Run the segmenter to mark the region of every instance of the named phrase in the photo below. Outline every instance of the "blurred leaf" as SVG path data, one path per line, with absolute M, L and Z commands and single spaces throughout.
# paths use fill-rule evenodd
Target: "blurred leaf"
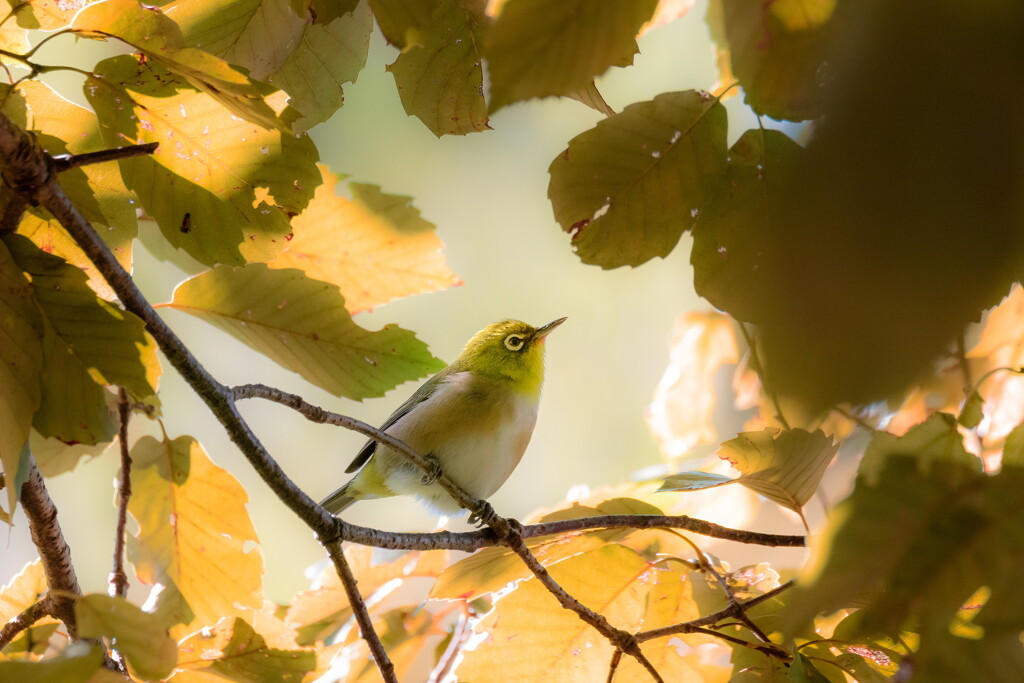
M 264 93 L 258 84 L 217 56 L 193 47 L 187 47 L 180 27 L 158 8 L 141 4 L 138 0 L 103 0 L 90 5 L 77 14 L 72 27 L 76 35 L 103 40 L 112 35 L 140 50 L 146 58 L 154 60 L 170 72 L 185 78 L 192 86 L 217 101 L 234 114 L 268 129 L 278 129 L 287 133 L 289 129 L 264 99 Z
M 115 598 L 100 594 L 90 594 L 78 598 L 75 603 L 75 610 L 80 636 L 87 638 L 97 638 L 102 637 L 115 638 L 118 651 L 126 657 L 133 670 L 144 678 L 162 679 L 170 675 L 177 660 L 177 646 L 167 633 L 166 625 L 161 622 L 157 616 L 144 612 L 138 607 L 121 598 Z
M 1024 467 L 1024 422 L 1012 430 L 1007 437 L 1004 445 L 1002 461 L 1003 466 Z
M 434 22 L 433 17 L 435 10 L 441 7 L 440 2 L 416 0 L 369 0 L 369 4 L 379 25 L 380 29 L 388 43 L 396 47 L 403 52 L 417 46 L 424 46 L 428 40 L 428 35 Z
M 316 668 L 316 654 L 312 650 L 300 649 L 285 650 L 269 647 L 265 639 L 242 618 L 236 616 L 233 620 L 223 619 L 215 627 L 204 629 L 180 643 L 178 669 L 187 671 L 196 670 L 206 670 L 228 680 L 246 683 L 253 681 L 272 681 L 280 683 L 300 683 L 308 672 Z
M 35 301 L 34 290 L 4 244 L 0 246 L 0 287 L 4 293 L 0 300 L 0 326 L 5 342 L 0 347 L 0 461 L 6 480 L 7 513 L 13 513 L 19 487 L 10 483 L 16 481 L 22 450 L 27 442 L 33 415 L 37 410 L 41 401 L 40 376 L 44 360 L 43 338 L 45 329 L 43 320 Z
M 0 623 L 6 623 L 37 602 L 49 591 L 41 560 L 37 559 L 28 563 L 5 585 L 0 590 Z M 49 646 L 50 638 L 61 624 L 53 617 L 45 616 L 10 642 L 2 651 L 7 654 L 26 652 L 41 656 Z
M 29 438 L 29 448 L 43 477 L 48 478 L 73 470 L 83 459 L 89 460 L 102 455 L 107 448 L 111 445 L 112 441 L 104 442 L 97 444 L 69 444 L 54 438 L 45 437 L 34 429 Z M 107 400 L 111 403 L 117 399 L 111 392 Z
M 455 670 L 459 680 L 484 680 L 495 683 L 504 681 L 563 680 L 587 681 L 602 680 L 607 676 L 608 665 L 614 648 L 605 638 L 571 612 L 562 608 L 554 597 L 535 578 L 520 583 L 516 589 L 499 600 L 492 611 L 475 627 L 475 631 L 490 634 L 474 651 L 467 652 Z M 613 626 L 629 631 L 636 630 L 642 622 L 651 583 L 647 579 L 652 571 L 650 566 L 638 553 L 618 545 L 608 545 L 552 566 L 549 572 L 556 582 L 588 607 L 604 615 Z
M 789 669 L 789 680 L 795 683 L 828 683 L 829 679 L 821 673 L 809 659 L 803 654 L 798 652 L 795 655 Z
M 400 35 L 405 42 L 405 47 L 394 63 L 386 68 L 393 74 L 406 114 L 417 116 L 436 136 L 448 134 L 459 135 L 489 129 L 487 111 L 483 93 L 483 74 L 481 48 L 489 19 L 484 13 L 485 0 L 435 0 L 426 4 L 430 6 L 429 19 L 423 16 L 412 16 L 406 13 L 409 3 L 404 0 L 376 0 L 372 3 L 378 16 L 386 16 L 389 27 L 385 35 Z M 413 36 L 414 43 L 410 43 L 404 36 Z
M 659 0 L 657 4 L 657 8 L 649 21 L 642 26 L 637 35 L 642 36 L 654 29 L 672 22 L 685 16 L 694 6 L 696 0 Z
M 743 432 L 736 438 L 723 443 L 717 453 L 743 474 L 737 479 L 728 479 L 715 474 L 700 472 L 690 472 L 669 476 L 659 490 L 696 490 L 732 483 L 739 483 L 781 505 L 802 515 L 802 508 L 815 493 L 827 467 L 837 452 L 839 445 L 835 443 L 820 430 L 809 432 L 802 429 L 780 430 L 776 428 L 767 428 L 759 432 Z
M 503 5 L 501 13 L 488 33 L 485 46 L 491 81 L 491 113 L 511 103 L 537 97 L 560 96 L 582 90 L 597 76 L 613 66 L 628 67 L 639 50 L 635 38 L 642 25 L 651 18 L 658 0 L 635 0 L 626 3 L 615 0 L 566 0 L 553 4 L 545 0 L 510 0 Z
M 721 0 L 723 5 L 725 34 L 730 49 L 732 70 L 744 89 L 746 102 L 758 113 L 778 119 L 799 121 L 819 117 L 821 106 L 821 86 L 826 77 L 825 47 L 829 36 L 828 31 L 834 0 L 782 0 L 766 3 L 761 0 Z
M 308 137 L 269 131 L 230 115 L 223 107 L 153 63 L 141 64 L 129 55 L 105 60 L 95 67 L 103 80 L 89 79 L 86 84 L 86 94 L 99 115 L 107 144 L 161 142 L 156 154 L 119 161 L 126 184 L 137 193 L 146 212 L 156 220 L 167 240 L 203 263 L 242 263 L 249 260 L 266 260 L 282 249 L 291 230 L 288 219 L 306 206 L 321 178 L 315 167 L 317 152 Z
M 747 130 L 730 149 L 725 178 L 706 207 L 702 208 L 693 229 L 692 263 L 694 267 L 694 289 L 717 308 L 742 321 L 754 321 L 766 305 L 765 298 L 772 295 L 764 270 L 763 255 L 774 238 L 773 229 L 783 195 L 788 189 L 795 166 L 802 158 L 802 148 L 783 133 L 775 130 Z
M 945 413 L 934 413 L 924 422 L 913 427 L 902 438 L 883 431 L 876 432 L 866 449 L 858 473 L 872 483 L 876 482 L 879 473 L 885 465 L 888 458 L 895 456 L 911 456 L 917 458 L 921 469 L 926 472 L 935 462 L 947 462 L 963 467 L 967 470 L 980 473 L 982 469 L 981 461 L 965 449 L 962 436 L 957 428 L 957 421 L 952 415 Z
M 128 539 L 129 556 L 141 581 L 150 585 L 159 583 L 179 591 L 193 611 L 197 625 L 213 625 L 221 616 L 247 614 L 262 604 L 261 590 L 263 563 L 259 549 L 248 547 L 258 540 L 245 506 L 248 499 L 244 489 L 227 471 L 214 464 L 192 437 L 182 436 L 170 441 L 160 441 L 145 435 L 133 447 L 133 495 L 129 503 L 129 511 L 139 524 L 139 534 Z
M 717 399 L 716 378 L 723 365 L 734 364 L 740 361 L 732 322 L 727 316 L 717 312 L 693 312 L 683 313 L 676 320 L 673 328 L 668 365 L 655 391 L 654 398 L 645 411 L 645 420 L 661 451 L 670 460 L 680 459 L 692 454 L 693 449 L 700 444 L 715 443 L 718 437 L 714 424 Z
M 796 176 L 765 261 L 771 305 L 759 315 L 764 364 L 776 393 L 791 393 L 817 409 L 843 402 L 864 403 L 895 396 L 932 371 L 933 362 L 984 308 L 995 305 L 1021 275 L 1024 251 L 1019 188 L 1024 186 L 1024 146 L 1004 143 L 1018 133 L 1024 90 L 1006 87 L 1002 73 L 1024 73 L 1024 53 L 1019 48 L 1024 22 L 1024 4 L 994 2 L 965 15 L 961 3 L 945 0 L 930 4 L 927 12 L 908 0 L 865 0 L 838 5 L 832 20 L 826 105 Z M 983 107 L 951 106 L 950 93 L 991 92 Z M 892 107 L 892 93 L 899 93 L 900 107 Z M 972 130 L 970 138 L 951 133 Z
M 353 323 L 335 286 L 306 277 L 303 272 L 294 269 L 274 270 L 262 264 L 251 264 L 243 267 L 220 266 L 185 281 L 179 285 L 169 306 L 201 318 L 234 336 L 261 353 L 333 394 L 356 399 L 378 396 L 401 383 L 442 368 L 443 364 L 431 355 L 414 334 L 391 324 L 376 332 L 366 331 Z
M 403 607 L 391 610 L 375 621 L 375 626 L 394 666 L 398 680 L 418 680 L 414 677 L 422 674 L 423 655 L 430 652 L 437 639 L 444 632 L 438 624 L 436 615 L 425 609 Z M 377 666 L 361 641 L 349 677 L 344 678 L 344 683 L 377 683 L 380 679 L 380 674 Z
M 12 7 L 16 5 L 23 7 L 15 15 L 18 25 L 26 28 L 50 31 L 63 28 L 68 26 L 76 13 L 87 4 L 90 0 L 29 0 L 25 1 L 7 0 Z
M 297 643 L 301 645 L 310 645 L 319 640 L 323 640 L 342 627 L 352 616 L 352 611 L 345 591 L 332 565 L 324 569 L 314 582 L 310 590 L 297 593 L 288 608 L 285 623 L 298 631 Z M 399 589 L 399 584 L 414 578 L 425 578 L 436 579 L 449 564 L 448 552 L 443 551 L 406 553 L 390 562 L 373 563 L 373 548 L 349 544 L 344 551 L 363 595 L 376 601 L 384 596 L 376 595 L 379 590 L 390 585 L 389 592 Z
M 726 170 L 726 112 L 720 103 L 701 91 L 659 94 L 654 100 L 632 104 L 618 114 L 600 121 L 594 128 L 575 137 L 549 167 L 551 178 L 548 191 L 556 218 L 563 230 L 572 234 L 572 244 L 583 262 L 613 268 L 625 265 L 636 266 L 656 256 L 664 257 L 674 248 L 684 230 L 692 226 L 698 211 L 713 194 Z
M 893 450 L 884 454 L 874 478 L 859 477 L 852 495 L 837 508 L 825 537 L 819 545 L 806 576 L 795 591 L 786 622 L 789 629 L 805 625 L 814 615 L 856 602 L 865 606 L 854 635 L 893 634 L 911 617 L 919 625 L 921 653 L 950 640 L 950 627 L 962 606 L 982 585 L 991 590 L 991 597 L 973 621 L 983 631 L 982 646 L 1004 651 L 1010 634 L 1019 654 L 1018 634 L 1024 629 L 1024 598 L 1019 589 L 1017 568 L 1024 559 L 1024 513 L 1019 504 L 1019 493 L 1024 483 L 1024 470 L 1010 465 L 991 478 L 958 460 L 943 456 L 941 444 L 933 442 L 915 456 Z
M 968 429 L 972 429 L 978 426 L 983 418 L 983 411 L 984 401 L 981 396 L 977 391 L 973 391 L 965 400 L 960 413 L 957 419 L 958 423 Z
M 352 314 L 373 308 L 396 298 L 444 289 L 462 283 L 445 263 L 440 239 L 436 236 L 435 225 L 422 218 L 409 197 L 382 193 L 377 185 L 348 183 L 354 199 L 345 199 L 335 194 L 338 178 L 321 164 L 323 180 L 308 208 L 291 222 L 295 234 L 283 252 L 267 264 L 274 268 L 298 268 L 312 278 L 337 285 L 345 299 L 345 307 Z
M 0 661 L 0 680 L 22 683 L 88 683 L 104 663 L 104 648 L 81 643 L 71 643 L 68 648 L 54 657 L 38 662 L 16 661 Z

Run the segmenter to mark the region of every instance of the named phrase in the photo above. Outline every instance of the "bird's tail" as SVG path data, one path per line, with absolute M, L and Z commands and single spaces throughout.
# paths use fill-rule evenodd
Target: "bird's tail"
M 320 505 L 327 509 L 331 513 L 336 515 L 351 506 L 351 505 L 359 499 L 350 493 L 350 481 L 338 489 L 321 501 Z

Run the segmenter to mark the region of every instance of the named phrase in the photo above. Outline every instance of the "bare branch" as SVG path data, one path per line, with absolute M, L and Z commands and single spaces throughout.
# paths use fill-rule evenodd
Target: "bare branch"
M 393 665 L 379 637 L 374 628 L 364 600 L 358 590 L 357 582 L 345 557 L 340 541 L 331 541 L 324 544 L 344 587 L 362 636 L 369 646 L 373 658 L 384 680 L 388 683 L 397 683 L 397 679 Z
M 81 592 L 71 559 L 70 550 L 63 536 L 57 517 L 57 510 L 47 491 L 42 477 L 33 459 L 30 459 L 28 477 L 21 489 L 21 503 L 27 517 L 32 538 L 39 552 L 49 589 L 49 612 L 64 623 L 71 638 L 78 639 L 77 626 L 74 609 L 74 602 Z
M 128 578 L 124 568 L 125 532 L 128 504 L 132 493 L 131 486 L 131 470 L 132 460 L 130 456 L 128 442 L 128 429 L 131 407 L 126 391 L 123 387 L 119 389 L 118 410 L 120 423 L 119 440 L 121 467 L 118 488 L 118 509 L 112 571 L 109 580 L 109 594 L 114 597 L 126 597 L 129 585 Z
M 47 596 L 31 605 L 16 616 L 10 619 L 0 630 L 0 650 L 2 650 L 23 631 L 29 628 L 40 619 L 50 615 L 50 602 Z
M 0 189 L 0 234 L 10 234 L 16 232 L 27 207 L 27 204 L 21 196 L 13 192 L 7 185 Z
M 622 650 L 616 649 L 613 653 L 609 668 L 608 675 L 606 679 L 606 683 L 612 683 L 617 669 L 621 660 L 622 654 Z
M 87 165 L 153 154 L 160 144 L 155 142 L 150 143 L 126 146 L 75 155 L 60 155 L 52 157 L 55 170 L 59 172 Z

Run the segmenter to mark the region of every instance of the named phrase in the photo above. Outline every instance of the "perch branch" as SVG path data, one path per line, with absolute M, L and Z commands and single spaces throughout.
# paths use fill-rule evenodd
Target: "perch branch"
M 52 157 L 55 170 L 61 172 L 70 169 L 93 164 L 151 154 L 158 148 L 158 142 L 144 144 L 130 145 L 121 147 L 74 155 L 69 154 Z

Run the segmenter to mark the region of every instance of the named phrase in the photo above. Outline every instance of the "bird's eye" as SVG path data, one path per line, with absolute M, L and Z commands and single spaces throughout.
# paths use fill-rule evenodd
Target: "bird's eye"
M 507 349 L 511 351 L 517 351 L 522 349 L 524 345 L 524 340 L 522 336 L 515 334 L 507 336 L 504 340 L 504 344 Z

